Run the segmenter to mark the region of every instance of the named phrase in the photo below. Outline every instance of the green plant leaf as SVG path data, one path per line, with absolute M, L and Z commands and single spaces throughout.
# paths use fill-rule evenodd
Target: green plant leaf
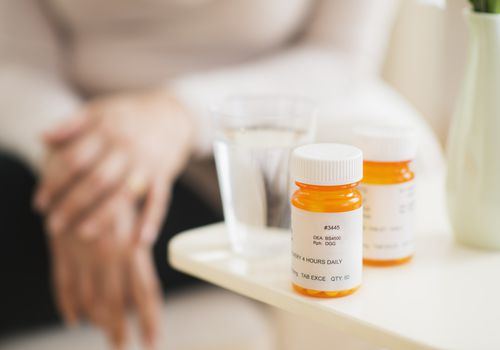
M 492 13 L 500 13 L 500 0 L 469 0 L 470 4 L 471 3 L 472 7 L 475 12 Z
M 486 0 L 487 4 L 487 12 L 492 13 L 500 13 L 500 0 Z

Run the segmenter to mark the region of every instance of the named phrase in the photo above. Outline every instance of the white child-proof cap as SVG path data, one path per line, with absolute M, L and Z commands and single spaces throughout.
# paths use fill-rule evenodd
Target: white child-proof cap
M 357 182 L 361 180 L 363 176 L 363 156 L 361 150 L 353 146 L 331 143 L 321 143 L 301 146 L 294 149 L 291 160 L 291 176 L 294 181 L 311 185 L 334 186 L 349 184 Z
M 354 129 L 355 143 L 363 152 L 364 160 L 368 161 L 387 162 L 393 162 L 408 161 L 415 158 L 417 151 L 417 139 L 415 130 L 411 128 L 401 127 L 362 127 Z

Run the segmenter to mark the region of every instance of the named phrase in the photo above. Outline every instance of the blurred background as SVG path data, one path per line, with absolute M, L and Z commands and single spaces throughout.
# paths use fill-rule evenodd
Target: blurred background
M 57 310 L 65 312 L 67 324 L 78 317 L 61 291 L 54 293 L 51 280 L 64 281 L 64 267 L 70 265 L 72 257 L 86 251 L 81 261 L 93 261 L 95 248 L 44 238 L 57 230 L 56 209 L 64 203 L 74 212 L 87 192 L 99 192 L 99 187 L 77 187 L 78 179 L 85 179 L 81 165 L 94 156 L 90 150 L 100 141 L 112 156 L 97 184 L 119 189 L 123 178 L 128 191 L 139 198 L 141 212 L 135 214 L 136 204 L 117 200 L 107 207 L 96 205 L 93 212 L 103 222 L 137 217 L 139 239 L 148 242 L 124 273 L 137 278 L 122 294 L 137 294 L 130 307 L 131 318 L 136 317 L 137 329 L 129 332 L 131 348 L 147 347 L 152 336 L 160 349 L 330 349 L 333 336 L 339 349 L 375 349 L 372 345 L 323 326 L 265 306 L 177 273 L 167 265 L 166 247 L 170 238 L 180 231 L 222 220 L 217 183 L 211 152 L 212 133 L 206 106 L 233 94 L 295 93 L 311 97 L 320 104 L 318 141 L 346 142 L 345 131 L 354 125 L 370 121 L 395 122 L 420 129 L 419 171 L 422 175 L 443 168 L 447 134 L 464 65 L 467 40 L 462 10 L 468 3 L 464 0 L 448 0 L 445 7 L 415 0 L 291 1 L 168 0 L 128 1 L 28 0 L 0 0 L 0 213 L 3 242 L 0 255 L 3 280 L 0 295 L 0 349 L 106 349 L 112 344 L 120 348 L 124 342 L 116 320 L 103 323 L 88 310 L 80 316 L 88 321 L 68 329 L 62 323 Z M 67 152 L 77 141 L 98 136 L 100 140 L 80 147 L 80 152 Z M 145 305 L 136 299 L 147 299 L 158 290 L 158 301 Z M 118 235 L 110 239 L 113 248 L 129 238 Z M 311 330 L 324 329 L 327 336 L 310 338 Z M 158 330 L 148 324 L 148 318 L 163 320 Z M 103 230 L 93 227 L 87 236 L 98 237 Z M 156 181 L 168 182 L 168 186 L 155 186 Z M 52 206 L 45 205 L 48 199 L 51 190 Z M 135 231 L 133 221 L 125 231 Z M 70 224 L 66 231 L 80 231 Z M 66 261 L 62 252 L 72 252 Z M 105 336 L 92 324 L 98 324 Z

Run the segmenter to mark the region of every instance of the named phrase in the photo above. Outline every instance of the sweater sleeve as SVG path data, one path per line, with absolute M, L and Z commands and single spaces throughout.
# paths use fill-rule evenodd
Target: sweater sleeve
M 79 99 L 64 79 L 63 65 L 61 61 L 61 46 L 58 36 L 42 6 L 39 0 L 2 0 L 0 4 L 0 146 L 3 150 L 14 154 L 24 160 L 35 170 L 39 167 L 43 154 L 43 145 L 41 141 L 40 134 L 72 114 L 79 105 Z
M 335 104 L 333 100 L 341 100 L 355 89 L 360 80 L 372 78 L 378 74 L 382 62 L 398 2 L 394 0 L 352 0 L 348 1 L 334 0 L 321 0 L 315 2 L 311 14 L 300 35 L 294 43 L 248 63 L 211 71 L 195 73 L 180 77 L 169 83 L 169 87 L 185 106 L 190 110 L 196 121 L 198 130 L 196 152 L 199 157 L 210 154 L 213 131 L 208 106 L 221 100 L 228 95 L 253 94 L 295 94 L 310 97 L 319 102 L 321 106 Z M 321 127 L 321 117 L 319 121 Z

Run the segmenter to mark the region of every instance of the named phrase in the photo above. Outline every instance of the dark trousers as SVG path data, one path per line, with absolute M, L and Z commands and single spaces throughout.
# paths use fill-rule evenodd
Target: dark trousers
M 41 217 L 32 208 L 31 201 L 37 179 L 23 164 L 14 158 L 0 153 L 0 337 L 16 332 L 28 330 L 59 321 L 53 298 L 50 278 L 50 257 Z M 168 264 L 167 249 L 168 242 L 175 234 L 184 230 L 220 221 L 221 217 L 188 188 L 180 183 L 175 183 L 171 204 L 159 238 L 154 247 L 155 264 L 165 292 L 193 283 L 193 279 L 172 269 Z

